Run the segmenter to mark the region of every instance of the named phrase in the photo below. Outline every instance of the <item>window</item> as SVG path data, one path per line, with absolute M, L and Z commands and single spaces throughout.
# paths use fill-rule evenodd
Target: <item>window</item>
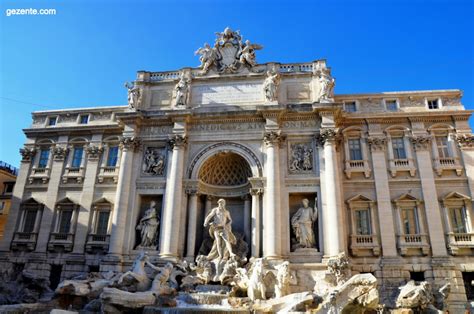
M 345 111 L 348 112 L 355 112 L 357 111 L 356 102 L 352 101 L 354 102 L 346 102 L 345 105 Z
M 419 226 L 417 212 L 417 208 L 415 207 L 413 208 L 402 208 L 401 210 L 402 222 L 403 226 L 402 226 L 404 234 L 419 234 Z
M 58 233 L 61 233 L 66 234 L 70 232 L 71 222 L 71 221 L 73 214 L 73 210 L 71 209 L 64 209 L 59 212 L 60 213 L 59 218 Z
M 89 115 L 80 115 L 79 123 L 82 124 L 87 124 L 89 119 Z
M 399 137 L 395 138 L 391 138 L 393 151 L 394 157 L 394 159 L 407 159 L 405 150 L 404 141 L 403 137 Z
M 110 213 L 110 211 L 100 211 L 98 212 L 96 228 L 95 233 L 98 235 L 107 235 L 108 231 L 108 225 Z
M 451 155 L 448 146 L 448 137 L 446 136 L 436 136 L 436 142 L 438 150 L 439 157 L 442 158 L 447 158 L 451 157 Z
M 410 271 L 410 279 L 416 282 L 420 282 L 425 281 L 425 277 L 424 272 L 421 271 L 421 272 Z
M 83 148 L 81 147 L 76 147 L 75 149 L 74 147 L 73 157 L 71 165 L 72 168 L 80 168 L 82 162 Z
M 465 207 L 457 207 L 459 208 L 454 208 L 453 207 L 451 216 L 453 232 L 456 233 L 466 233 L 468 232 L 466 222 L 467 222 L 467 218 L 466 214 Z
M 350 157 L 350 160 L 361 160 L 363 159 L 362 156 L 361 144 L 360 139 L 349 139 L 348 141 Z
M 5 186 L 4 189 L 4 194 L 11 194 L 13 191 L 14 186 L 14 182 L 5 182 L 4 185 Z
M 48 166 L 49 154 L 49 149 L 41 149 L 40 152 L 38 166 L 38 168 L 42 169 L 47 167 Z
M 56 125 L 57 119 L 57 117 L 49 117 L 48 121 L 48 125 L 51 126 L 52 126 Z
M 395 100 L 389 100 L 385 102 L 386 106 L 386 109 L 389 111 L 397 111 L 398 109 L 397 101 Z
M 25 215 L 23 227 L 22 232 L 26 233 L 30 233 L 34 232 L 35 228 L 36 219 L 37 213 L 38 211 L 34 209 L 27 209 L 25 213 Z
M 109 167 L 115 167 L 117 162 L 118 152 L 118 146 L 113 146 L 109 148 L 109 152 L 108 153 L 106 166 Z
M 430 99 L 432 100 L 427 100 L 428 109 L 432 110 L 433 109 L 439 109 L 439 103 L 438 99 Z
M 356 230 L 356 234 L 359 235 L 370 235 L 371 233 L 370 214 L 370 210 L 368 209 L 359 209 L 355 211 Z

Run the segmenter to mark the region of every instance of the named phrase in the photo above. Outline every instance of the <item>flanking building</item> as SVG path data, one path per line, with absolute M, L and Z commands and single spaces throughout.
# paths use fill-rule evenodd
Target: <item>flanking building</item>
M 372 272 L 379 280 L 384 303 L 390 304 L 401 285 L 411 279 L 431 282 L 435 290 L 449 281 L 452 285 L 450 303 L 455 308 L 463 308 L 474 296 L 471 283 L 474 279 L 474 243 L 472 199 L 474 195 L 474 139 L 468 120 L 472 112 L 463 108 L 460 90 L 439 90 L 338 95 L 333 93 L 335 82 L 325 60 L 294 64 L 272 63 L 258 64 L 254 56 L 261 46 L 243 40 L 239 33 L 226 28 L 212 44 L 199 49 L 201 67 L 164 72 L 138 71 L 135 82 L 127 84 L 129 105 L 34 112 L 31 126 L 24 130 L 27 140 L 21 152 L 22 158 L 5 235 L 0 244 L 0 266 L 50 273 L 52 282 L 86 271 L 126 270 L 140 250 L 145 249 L 156 262 L 194 258 L 209 251 L 208 231 L 203 226 L 204 216 L 224 197 L 233 220 L 232 227 L 240 243 L 247 243 L 247 257 L 266 257 L 270 260 L 289 260 L 294 274 L 293 291 L 311 290 L 324 273 L 327 258 L 344 251 L 350 257 L 352 273 Z M 309 225 L 314 235 L 314 245 L 301 243 L 293 218 L 305 198 L 317 214 Z M 142 218 L 154 212 L 159 224 L 153 241 L 145 241 L 140 224 Z

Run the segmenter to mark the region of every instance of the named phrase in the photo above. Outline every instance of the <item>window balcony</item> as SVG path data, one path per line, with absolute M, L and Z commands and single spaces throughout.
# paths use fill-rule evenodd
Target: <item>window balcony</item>
M 454 170 L 458 176 L 462 176 L 463 168 L 459 160 L 459 158 L 455 157 L 440 157 L 434 159 L 434 166 L 436 173 L 440 176 L 442 175 L 443 171 L 448 170 Z
M 66 183 L 70 180 L 68 179 L 76 180 L 76 182 L 80 184 L 83 182 L 85 169 L 83 168 L 85 167 L 77 167 L 79 168 L 73 167 L 66 167 L 64 173 L 62 177 L 62 183 Z
M 350 247 L 352 255 L 357 256 L 380 256 L 380 247 L 377 235 L 351 235 L 350 238 L 351 239 L 350 243 Z
M 98 183 L 103 183 L 108 181 L 112 181 L 115 185 L 118 181 L 119 168 L 117 167 L 110 167 L 104 166 L 106 167 L 100 167 L 98 178 Z
M 35 180 L 40 180 L 44 183 L 46 183 L 49 181 L 50 175 L 50 169 L 49 167 L 41 168 L 33 167 L 29 176 L 28 179 L 29 184 L 33 184 Z
M 49 251 L 58 252 L 68 252 L 72 251 L 73 247 L 74 238 L 74 234 L 70 233 L 52 233 L 51 232 L 50 237 L 48 244 L 48 249 Z
M 398 240 L 398 248 L 402 256 L 417 255 L 421 252 L 422 255 L 429 255 L 430 246 L 428 240 L 428 235 L 424 234 L 405 234 L 397 236 Z
M 25 251 L 32 251 L 35 249 L 37 238 L 38 233 L 22 232 L 15 232 L 12 242 L 11 246 L 12 250 Z
M 389 162 L 389 169 L 392 177 L 396 177 L 397 173 L 398 172 L 403 171 L 407 171 L 409 172 L 411 177 L 414 177 L 416 174 L 416 168 L 414 164 L 414 160 L 412 159 L 390 159 Z
M 452 255 L 471 255 L 474 248 L 474 233 L 451 233 L 453 232 L 447 234 L 448 249 Z
M 86 245 L 86 251 L 89 253 L 107 253 L 108 251 L 109 245 L 110 235 L 95 234 L 89 234 L 88 237 Z
M 369 164 L 367 160 L 346 160 L 345 163 L 345 173 L 347 178 L 351 180 L 352 174 L 353 173 L 364 173 L 365 178 L 369 178 L 371 174 L 371 170 L 369 166 Z

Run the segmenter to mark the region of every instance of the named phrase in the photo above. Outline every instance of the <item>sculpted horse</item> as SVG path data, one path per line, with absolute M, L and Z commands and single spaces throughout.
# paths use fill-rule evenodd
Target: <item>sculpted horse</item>
M 148 261 L 148 256 L 142 251 L 137 257 L 134 262 L 132 266 L 132 270 L 127 272 L 120 276 L 117 283 L 119 287 L 124 288 L 129 291 L 131 290 L 138 291 L 146 291 L 150 286 L 151 281 L 147 275 L 145 269 L 145 265 Z

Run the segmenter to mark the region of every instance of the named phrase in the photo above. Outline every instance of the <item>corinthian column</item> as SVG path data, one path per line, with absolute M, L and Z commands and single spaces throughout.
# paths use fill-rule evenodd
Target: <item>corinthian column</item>
M 126 223 L 130 190 L 129 188 L 132 176 L 132 168 L 134 153 L 137 151 L 141 141 L 135 137 L 122 137 L 120 145 L 122 153 L 119 168 L 118 180 L 112 218 L 112 228 L 109 249 L 109 253 L 114 254 L 122 254 Z
M 183 192 L 183 182 L 182 182 L 184 163 L 184 154 L 186 142 L 186 137 L 183 135 L 176 135 L 170 140 L 171 154 L 171 163 L 166 186 L 162 224 L 160 239 L 160 257 L 176 259 L 178 256 L 178 251 L 180 235 L 179 233 L 181 218 L 181 199 Z
M 266 201 L 263 212 L 263 219 L 264 223 L 263 232 L 264 236 L 263 243 L 263 252 L 265 257 L 272 259 L 277 259 L 281 257 L 281 247 L 280 208 L 280 187 L 279 156 L 278 151 L 281 138 L 279 132 L 275 131 L 265 133 L 264 137 L 264 141 L 266 148 L 266 154 L 267 158 L 265 166 L 266 180 Z
M 337 170 L 336 139 L 337 131 L 333 128 L 321 129 L 318 139 L 323 148 L 324 162 L 324 175 L 325 195 L 323 195 L 323 204 L 325 205 L 322 209 L 324 249 L 324 255 L 329 257 L 336 255 L 345 249 L 341 246 L 343 229 L 340 223 L 340 214 L 339 210 L 340 206 L 339 201 L 339 178 Z
M 189 199 L 188 212 L 188 219 L 187 242 L 187 247 L 186 258 L 194 262 L 195 247 L 196 237 L 197 222 L 198 202 L 198 195 L 196 189 L 191 189 L 186 192 L 189 194 L 188 201 Z

